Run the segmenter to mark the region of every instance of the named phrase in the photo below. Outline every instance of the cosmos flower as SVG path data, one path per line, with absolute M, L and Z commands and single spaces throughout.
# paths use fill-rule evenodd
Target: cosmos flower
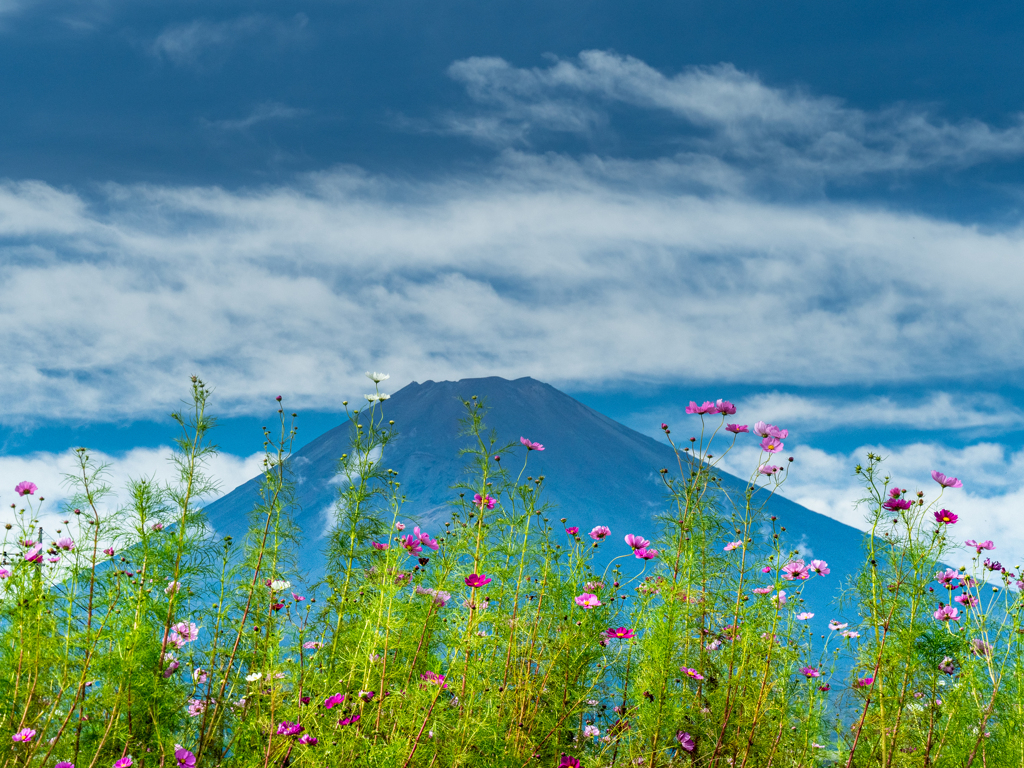
M 959 611 L 955 607 L 949 606 L 944 606 L 937 610 L 933 614 L 935 619 L 943 622 L 952 620 L 954 621 L 958 621 L 960 617 Z
M 871 686 L 875 679 L 871 676 L 865 676 L 867 677 L 860 678 L 853 683 L 854 687 L 861 688 Z
M 34 493 L 38 490 L 37 485 L 29 481 L 24 481 L 15 486 L 15 492 L 22 496 L 35 494 Z
M 977 554 L 980 554 L 982 550 L 995 550 L 995 545 L 990 539 L 983 542 L 977 542 L 973 540 L 966 540 L 965 545 L 975 548 Z
M 944 488 L 962 488 L 963 484 L 960 480 L 954 477 L 948 477 L 942 473 L 937 471 L 932 471 L 931 476 L 938 484 Z
M 594 527 L 589 534 L 592 539 L 599 541 L 612 533 L 607 526 L 600 525 Z
M 682 749 L 688 752 L 693 752 L 695 748 L 695 741 L 689 732 L 678 731 L 676 735 L 676 740 Z
M 391 546 L 387 543 L 371 542 L 371 546 L 376 550 L 381 551 L 387 551 Z
M 808 620 L 814 617 L 815 614 L 812 612 L 801 612 L 796 615 L 796 619 L 801 621 Z
M 768 475 L 769 476 L 779 471 L 781 467 L 774 465 L 769 464 L 765 464 L 760 466 L 758 470 L 760 474 Z
M 26 743 L 30 741 L 35 737 L 37 732 L 35 730 L 28 728 L 24 728 L 12 735 L 12 741 L 15 743 Z
M 492 579 L 482 574 L 474 574 L 476 573 L 468 575 L 464 580 L 467 586 L 475 588 L 484 586 L 491 583 Z
M 625 542 L 634 550 L 645 548 L 651 543 L 638 535 L 628 534 L 624 538 Z
M 635 558 L 649 560 L 658 556 L 658 550 L 654 549 L 642 548 L 634 551 Z
M 774 425 L 768 424 L 762 421 L 757 421 L 753 428 L 754 434 L 763 438 L 772 437 L 782 440 L 788 437 L 788 430 L 778 428 Z
M 302 744 L 308 746 L 315 746 L 318 742 L 317 738 L 308 734 L 303 734 L 298 741 Z
M 113 547 L 108 547 L 103 550 L 103 553 L 111 557 L 115 556 L 115 551 Z
M 558 764 L 557 768 L 580 768 L 580 761 L 573 757 L 567 755 L 563 753 Z
M 977 597 L 969 594 L 962 594 L 954 597 L 953 600 L 965 608 L 969 607 L 972 608 L 979 606 L 979 601 Z
M 429 671 L 420 675 L 421 679 L 427 682 L 441 687 L 447 689 L 448 685 L 445 681 L 445 676 Z
M 742 546 L 742 540 L 731 542 L 726 544 L 724 548 L 723 548 L 725 552 L 729 552 L 739 548 Z
M 593 725 L 588 725 L 583 729 L 583 733 L 586 738 L 592 738 L 596 737 L 600 735 L 600 729 Z
M 772 592 L 773 588 L 769 586 L 765 587 L 752 588 L 754 593 L 760 595 L 764 595 L 768 594 Z
M 609 628 L 604 632 L 604 636 L 610 639 L 631 639 L 635 637 L 634 630 L 624 627 L 620 627 L 618 628 Z
M 772 437 L 764 437 L 761 442 L 761 447 L 764 452 L 771 454 L 777 453 L 783 450 L 784 446 L 784 443 L 776 438 Z
M 409 553 L 415 555 L 422 553 L 422 543 L 418 537 L 419 536 L 407 535 L 401 538 L 402 545 Z
M 418 526 L 414 526 L 414 536 L 416 536 L 423 545 L 435 551 L 437 551 L 439 547 L 437 541 L 432 539 L 426 532 L 422 532 Z
M 718 413 L 726 415 L 734 415 L 736 412 L 736 407 L 730 401 L 719 399 L 715 403 L 715 407 Z
M 848 623 L 841 623 L 836 620 L 830 620 L 829 624 L 828 626 L 830 630 L 835 631 L 846 628 L 848 625 Z
M 345 700 L 345 695 L 340 693 L 336 693 L 326 698 L 324 702 L 324 708 L 330 709 L 339 704 Z
M 811 572 L 815 573 L 820 576 L 827 576 L 830 572 L 827 562 L 819 559 L 813 559 L 810 564 L 809 568 Z
M 576 536 L 579 532 L 579 526 L 570 526 L 565 529 L 567 533 L 571 536 Z
M 680 672 L 685 676 L 691 679 L 699 681 L 703 680 L 704 678 L 696 669 L 687 667 L 681 667 Z
M 809 679 L 814 678 L 820 677 L 821 673 L 819 670 L 813 667 L 806 666 L 801 668 L 799 672 Z
M 75 545 L 72 539 L 67 537 L 59 539 L 56 543 L 57 547 L 64 550 L 68 551 L 72 551 L 75 549 Z
M 805 580 L 809 578 L 809 570 L 802 559 L 787 564 L 781 568 L 782 578 L 789 581 L 798 580 Z
M 958 520 L 958 516 L 946 509 L 941 509 L 933 513 L 935 518 L 938 523 L 948 525 L 955 524 Z
M 706 401 L 701 405 L 698 406 L 695 401 L 690 401 L 689 405 L 685 409 L 685 414 L 697 414 L 701 415 L 706 414 L 711 414 L 711 415 L 719 413 L 716 405 L 710 401 Z
M 28 562 L 42 562 L 43 557 L 42 554 L 43 545 L 41 543 L 35 545 L 24 554 L 24 560 Z
M 580 595 L 575 597 L 574 600 L 577 605 L 587 610 L 591 608 L 601 606 L 602 604 L 596 595 L 588 593 L 583 593 Z
M 524 437 L 521 437 L 520 440 L 523 445 L 527 448 L 528 452 L 532 450 L 542 451 L 546 449 L 544 447 L 541 443 L 532 442 L 528 439 Z
M 247 675 L 245 679 L 249 682 L 253 682 L 257 681 L 263 677 L 262 672 L 255 672 Z
M 277 730 L 277 734 L 287 736 L 295 736 L 301 733 L 305 728 L 297 722 L 284 721 L 279 724 Z
M 304 642 L 302 647 L 305 649 L 318 649 L 323 647 L 323 643 L 318 641 L 308 641 Z
M 113 768 L 130 768 L 133 764 L 132 757 L 129 755 L 123 757 L 118 760 L 113 764 Z
M 734 434 L 745 433 L 749 433 L 749 429 L 748 425 L 726 424 L 725 430 Z
M 366 376 L 375 383 L 380 383 L 390 378 L 389 374 L 374 372 L 366 372 Z
M 175 756 L 177 763 L 177 768 L 195 768 L 196 762 L 196 757 L 192 752 L 179 745 L 176 745 Z
M 276 591 L 289 590 L 292 586 L 290 581 L 284 580 L 271 580 L 268 585 L 272 591 Z
M 486 506 L 489 510 L 494 509 L 497 500 L 488 494 L 482 496 L 478 493 L 474 495 L 473 501 L 475 505 L 482 510 Z

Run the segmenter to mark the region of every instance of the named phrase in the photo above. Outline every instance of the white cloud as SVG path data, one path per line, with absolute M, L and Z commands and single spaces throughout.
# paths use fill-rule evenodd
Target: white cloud
M 33 510 L 48 537 L 53 537 L 57 528 L 68 529 L 60 521 L 71 517 L 63 506 L 73 493 L 65 476 L 77 473 L 78 459 L 72 450 L 60 453 L 39 452 L 18 456 L 0 456 L 0 524 L 9 523 L 16 526 L 21 522 L 31 522 L 33 516 L 18 514 L 17 509 Z M 90 458 L 99 465 L 108 465 L 105 481 L 113 491 L 97 509 L 102 514 L 106 514 L 129 501 L 125 490 L 128 480 L 150 479 L 159 484 L 173 483 L 176 479 L 169 446 L 157 448 L 136 448 L 119 455 L 109 455 L 96 451 L 90 451 Z M 242 457 L 222 453 L 211 457 L 206 467 L 207 474 L 219 483 L 220 491 L 205 499 L 207 503 L 227 493 L 262 472 L 263 453 Z M 34 495 L 19 497 L 13 490 L 23 480 L 34 482 L 39 488 Z
M 301 33 L 308 23 L 308 18 L 301 12 L 288 21 L 260 14 L 253 14 L 226 20 L 214 21 L 203 19 L 168 26 L 150 43 L 149 50 L 153 55 L 181 66 L 194 66 L 206 64 L 213 60 L 219 60 L 223 53 L 241 40 L 267 34 L 279 41 L 289 40 Z
M 923 109 L 902 106 L 869 112 L 845 106 L 839 98 L 811 95 L 800 89 L 773 87 L 730 64 L 690 67 L 670 77 L 633 57 L 595 50 L 581 52 L 577 60 L 556 60 L 546 68 L 517 68 L 497 57 L 475 57 L 453 63 L 448 74 L 464 84 L 470 97 L 490 109 L 486 114 L 450 115 L 446 129 L 501 145 L 527 141 L 536 130 L 590 134 L 608 124 L 608 106 L 618 104 L 666 112 L 679 119 L 683 144 L 696 154 L 720 157 L 781 172 L 833 176 L 859 176 L 870 173 L 917 170 L 938 166 L 962 167 L 989 160 L 1024 155 L 1024 117 L 1015 115 L 1009 127 L 998 129 L 973 119 L 953 124 L 934 118 Z
M 308 114 L 308 110 L 292 107 L 272 101 L 268 101 L 258 105 L 245 117 L 237 119 L 226 119 L 207 122 L 212 127 L 230 131 L 243 131 L 257 124 L 271 120 L 281 120 L 294 119 Z

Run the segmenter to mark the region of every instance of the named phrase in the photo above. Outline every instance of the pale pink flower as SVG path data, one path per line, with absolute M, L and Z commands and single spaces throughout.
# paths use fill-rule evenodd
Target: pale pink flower
M 846 628 L 848 625 L 848 623 L 841 623 L 836 620 L 830 620 L 829 625 L 828 624 L 830 630 L 835 631 Z
M 769 476 L 775 473 L 780 471 L 781 467 L 774 465 L 769 464 L 765 464 L 760 466 L 758 470 L 760 474 L 768 475 Z
M 777 594 L 772 596 L 772 601 L 777 603 L 781 605 L 786 603 L 787 599 L 787 595 L 784 590 L 780 590 Z
M 576 604 L 585 609 L 601 606 L 602 604 L 596 595 L 588 593 L 582 593 L 582 594 L 574 598 Z
M 781 568 L 782 578 L 790 581 L 797 580 L 805 580 L 809 578 L 809 570 L 802 559 L 787 564 Z
M 808 620 L 814 617 L 815 614 L 811 612 L 802 612 L 797 614 L 795 618 L 801 621 Z
M 977 542 L 973 540 L 966 540 L 965 545 L 975 548 L 977 554 L 980 554 L 982 550 L 995 550 L 995 545 L 990 539 L 982 542 Z
M 841 633 L 844 638 L 849 639 L 859 638 L 859 633 L 855 631 L 846 630 Z
M 937 581 L 948 589 L 953 589 L 953 582 L 961 578 L 961 575 L 958 570 L 948 568 L 943 571 L 937 572 L 935 576 L 936 581 Z
M 777 453 L 783 450 L 784 446 L 784 443 L 776 438 L 772 437 L 764 437 L 761 442 L 761 447 L 764 452 L 771 454 Z
M 705 679 L 696 669 L 687 667 L 681 667 L 680 672 L 687 677 L 691 679 L 699 681 Z
M 594 527 L 589 534 L 592 539 L 599 541 L 612 533 L 607 526 L 600 525 Z
M 542 451 L 545 450 L 543 445 L 535 442 L 532 442 L 528 439 L 524 437 L 521 437 L 520 440 L 523 445 L 527 448 L 528 452 L 532 450 Z
M 938 471 L 932 471 L 931 476 L 939 485 L 945 488 L 962 488 L 963 485 L 961 481 L 954 477 L 949 477 Z
M 24 481 L 15 486 L 15 491 L 19 496 L 31 495 L 35 493 L 38 488 L 35 484 L 29 481 Z
M 723 548 L 725 552 L 729 552 L 741 547 L 743 543 L 741 539 L 738 541 L 730 542 L 726 544 L 724 548 Z
M 654 549 L 642 548 L 634 551 L 635 558 L 649 560 L 658 556 L 658 550 Z
M 758 421 L 754 426 L 753 433 L 763 438 L 772 437 L 782 440 L 788 437 L 788 430 L 778 428 L 774 425 L 768 424 L 762 421 Z
M 827 562 L 819 559 L 813 559 L 810 564 L 810 571 L 822 576 L 827 576 L 830 572 Z
M 395 525 L 395 529 L 400 532 L 404 530 L 406 526 L 405 525 L 404 523 L 400 522 L 396 522 Z
M 760 595 L 764 595 L 768 594 L 772 592 L 773 588 L 769 586 L 765 587 L 761 587 L 755 588 L 752 591 L 756 594 Z
M 953 600 L 966 608 L 967 607 L 973 608 L 979 606 L 979 601 L 977 597 L 969 594 L 962 594 L 954 597 Z
M 726 424 L 725 430 L 734 434 L 744 433 L 748 433 L 749 429 L 748 425 Z
M 955 607 L 949 606 L 944 606 L 934 612 L 934 619 L 941 621 L 958 621 L 960 617 L 959 611 Z

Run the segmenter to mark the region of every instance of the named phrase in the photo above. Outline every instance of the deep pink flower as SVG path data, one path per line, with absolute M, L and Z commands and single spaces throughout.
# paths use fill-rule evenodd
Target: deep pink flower
M 115 551 L 113 547 L 109 547 L 103 550 L 104 554 L 108 555 L 108 556 L 112 557 L 115 555 Z
M 940 571 L 936 573 L 935 577 L 937 581 L 948 589 L 954 589 L 953 582 L 956 580 L 961 578 L 961 574 L 956 570 L 948 568 L 943 571 Z
M 772 570 L 771 566 L 766 565 L 761 568 L 761 572 L 766 574 L 771 572 Z
M 959 611 L 955 607 L 949 606 L 944 606 L 934 612 L 934 619 L 941 621 L 958 621 L 960 617 Z
M 980 554 L 982 550 L 994 550 L 996 545 L 990 540 L 982 542 L 977 542 L 973 540 L 965 540 L 965 545 L 976 548 L 976 554 Z
M 163 530 L 165 526 L 163 523 L 157 522 L 151 526 L 151 530 L 158 532 Z
M 611 534 L 609 527 L 600 525 L 593 528 L 589 534 L 591 538 L 598 541 Z
M 196 757 L 192 752 L 182 747 L 178 746 L 175 751 L 175 758 L 177 762 L 177 768 L 195 768 L 196 762 Z
M 54 768 L 75 768 L 74 764 L 66 761 L 62 761 L 55 764 Z
M 574 598 L 575 603 L 586 610 L 595 607 L 601 606 L 602 604 L 596 595 L 589 593 L 582 593 L 582 594 Z
M 634 550 L 645 548 L 649 546 L 650 542 L 642 538 L 642 537 L 631 534 L 627 534 L 624 538 L 625 542 Z
M 308 734 L 303 734 L 299 739 L 299 743 L 308 746 L 315 746 L 318 742 L 317 738 Z
M 284 721 L 279 724 L 277 730 L 277 734 L 287 736 L 295 736 L 301 733 L 305 728 L 297 722 Z
M 695 748 L 695 742 L 690 733 L 686 732 L 680 731 L 676 735 L 676 739 L 682 749 L 688 752 L 693 752 Z
M 801 674 L 805 675 L 808 679 L 820 677 L 821 673 L 818 669 L 812 667 L 806 666 L 808 667 L 803 667 L 799 670 Z
M 419 536 L 407 535 L 400 539 L 403 545 L 410 554 L 419 555 L 422 551 L 422 543 L 418 537 Z
M 524 437 L 521 437 L 520 440 L 522 444 L 526 447 L 528 451 L 534 450 L 541 451 L 545 450 L 544 445 L 534 442 L 532 442 L 528 439 Z
M 911 500 L 898 498 L 891 498 L 882 504 L 883 509 L 890 511 L 910 510 L 914 503 Z
M 618 628 L 609 628 L 604 632 L 604 636 L 610 639 L 631 639 L 635 637 L 634 630 L 624 627 L 620 627 Z
M 489 509 L 494 509 L 497 500 L 488 494 L 482 496 L 478 493 L 474 495 L 474 504 L 482 510 L 485 505 Z
M 939 485 L 945 488 L 962 488 L 963 485 L 961 481 L 954 477 L 948 477 L 940 472 L 936 471 L 932 471 L 931 476 Z
M 24 554 L 24 560 L 28 562 L 42 562 L 42 552 L 43 546 L 41 543 L 34 546 Z
M 861 688 L 871 686 L 875 679 L 871 676 L 866 676 L 855 681 L 854 686 Z
M 687 667 L 681 667 L 680 672 L 687 677 L 691 679 L 699 681 L 705 679 L 696 669 Z
M 749 429 L 748 425 L 728 424 L 725 426 L 726 431 L 736 434 L 743 433 L 748 433 Z
M 284 607 L 284 603 L 280 602 L 279 602 L 271 604 L 271 608 L 274 612 L 279 611 Z
M 429 671 L 420 676 L 422 680 L 446 689 L 448 686 L 445 680 L 445 676 Z
M 830 570 L 826 561 L 817 559 L 813 559 L 809 565 L 810 570 L 820 576 L 825 576 L 829 574 Z
M 371 542 L 371 546 L 375 549 L 379 551 L 384 551 L 389 549 L 390 545 L 387 543 Z
M 24 728 L 12 735 L 12 741 L 15 743 L 26 743 L 30 741 L 35 737 L 37 732 L 35 730 L 28 728 Z M 36 489 L 34 485 L 32 489 Z
M 654 559 L 659 554 L 657 549 L 642 548 L 634 551 L 635 558 L 647 560 Z
M 969 594 L 962 594 L 954 597 L 953 600 L 965 608 L 969 607 L 973 608 L 979 606 L 979 601 L 977 597 Z
M 330 709 L 339 704 L 345 700 L 345 695 L 340 693 L 336 693 L 326 698 L 324 702 L 324 708 Z
M 958 521 L 958 516 L 946 509 L 941 509 L 933 513 L 935 518 L 938 523 L 947 525 L 954 524 Z
M 788 430 L 778 428 L 774 425 L 768 424 L 762 421 L 758 421 L 753 428 L 753 433 L 763 438 L 772 437 L 782 440 L 788 437 Z
M 714 403 L 718 413 L 726 415 L 734 415 L 736 412 L 736 408 L 730 401 L 719 399 Z
M 567 533 L 571 536 L 576 536 L 579 532 L 579 526 L 570 526 L 565 529 Z
M 306 597 L 296 594 L 298 593 L 292 593 L 293 599 L 297 602 L 304 601 Z
M 783 566 L 781 569 L 782 578 L 789 581 L 798 580 L 805 580 L 809 578 L 809 571 L 803 560 L 797 560 Z
M 359 721 L 361 716 L 358 713 L 353 715 L 342 719 L 338 721 L 338 725 L 343 727 L 350 725 Z M 447 687 L 446 685 L 443 687 Z
M 424 546 L 426 546 L 435 551 L 438 551 L 439 546 L 436 540 L 431 539 L 430 535 L 424 532 L 423 533 L 417 525 L 414 529 L 414 534 Z
M 690 414 L 715 414 L 719 413 L 716 405 L 709 401 L 705 401 L 702 405 L 698 406 L 694 401 L 690 401 L 689 405 L 685 409 L 685 413 Z
M 558 764 L 557 768 L 580 768 L 580 761 L 573 757 L 567 755 L 563 753 Z
M 130 755 L 122 757 L 113 764 L 113 768 L 129 768 L 133 765 L 132 758 Z
M 488 577 L 482 574 L 472 574 L 464 579 L 466 585 L 475 588 L 482 587 L 492 582 L 492 580 Z
M 761 444 L 762 451 L 772 454 L 782 451 L 784 447 L 784 443 L 776 438 L 768 436 L 762 439 Z
M 22 496 L 34 494 L 38 489 L 36 485 L 29 481 L 24 481 L 15 486 L 15 492 Z

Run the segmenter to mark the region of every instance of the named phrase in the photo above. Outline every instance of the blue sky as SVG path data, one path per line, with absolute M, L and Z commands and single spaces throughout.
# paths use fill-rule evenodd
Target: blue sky
M 786 425 L 797 464 L 786 494 L 817 510 L 856 524 L 851 467 L 870 446 L 884 453 L 898 483 L 929 488 L 932 467 L 960 476 L 964 537 L 993 538 L 1024 558 L 1022 343 L 1024 148 L 1023 8 L 1018 4 L 609 2 L 157 2 L 0 0 L 0 343 L 4 438 L 0 446 L 0 488 L 34 475 L 55 484 L 70 445 L 84 442 L 109 455 L 119 476 L 158 471 L 171 432 L 162 421 L 196 372 L 216 387 L 225 455 L 218 466 L 229 488 L 254 471 L 260 419 L 277 393 L 301 412 L 307 440 L 336 423 L 341 400 L 362 395 L 365 370 L 388 370 L 394 390 L 413 380 L 529 375 L 553 384 L 617 419 L 654 435 L 661 420 L 684 432 L 688 399 L 731 397 L 749 422 L 762 418 Z M 734 469 L 756 460 L 740 450 Z

